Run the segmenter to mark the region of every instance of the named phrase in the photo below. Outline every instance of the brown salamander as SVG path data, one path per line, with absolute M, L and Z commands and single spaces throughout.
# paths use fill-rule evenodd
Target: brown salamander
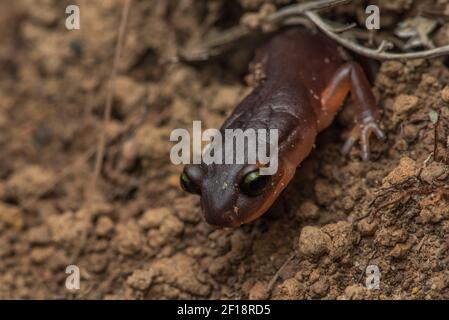
M 363 160 L 369 159 L 369 137 L 373 132 L 380 140 L 385 137 L 378 125 L 379 111 L 368 80 L 362 68 L 357 62 L 343 60 L 336 43 L 320 33 L 314 33 L 305 29 L 289 29 L 274 36 L 258 49 L 253 63 L 260 65 L 265 76 L 263 81 L 239 104 L 223 125 L 220 130 L 229 129 L 279 129 L 278 170 L 274 175 L 260 175 L 256 165 L 246 164 L 209 164 L 187 165 L 181 176 L 181 184 L 185 191 L 201 195 L 201 205 L 206 221 L 211 224 L 226 227 L 233 227 L 253 221 L 267 211 L 292 178 L 296 169 L 312 150 L 317 134 L 331 124 L 339 108 L 350 92 L 356 108 L 357 122 L 343 148 L 343 153 L 348 152 L 356 141 L 360 140 Z

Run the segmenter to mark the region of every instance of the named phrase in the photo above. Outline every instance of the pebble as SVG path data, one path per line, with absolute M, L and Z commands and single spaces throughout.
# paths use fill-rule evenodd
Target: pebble
M 312 226 L 307 226 L 302 229 L 299 239 L 298 248 L 300 253 L 308 257 L 315 256 L 319 256 L 325 253 L 328 249 L 328 244 L 331 240 L 329 236 L 322 232 L 320 228 Z

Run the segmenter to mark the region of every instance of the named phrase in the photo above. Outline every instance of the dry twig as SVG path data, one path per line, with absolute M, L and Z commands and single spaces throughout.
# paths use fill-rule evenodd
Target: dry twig
M 121 20 L 117 42 L 114 55 L 113 65 L 108 85 L 104 114 L 103 125 L 103 129 L 100 135 L 96 157 L 94 172 L 91 185 L 93 191 L 96 187 L 102 168 L 104 158 L 107 135 L 107 127 L 111 118 L 113 94 L 116 74 L 117 74 L 118 66 L 121 55 L 123 49 L 126 36 L 126 27 L 132 0 L 126 0 L 123 10 Z
M 449 44 L 441 47 L 416 52 L 400 53 L 394 53 L 386 52 L 386 49 L 391 48 L 391 45 L 381 45 L 381 47 L 377 49 L 370 49 L 349 40 L 336 33 L 332 32 L 331 28 L 319 15 L 311 11 L 304 13 L 317 27 L 329 37 L 337 42 L 341 45 L 350 50 L 367 57 L 379 60 L 406 59 L 433 58 L 449 54 Z
M 390 41 L 382 41 L 378 48 L 369 48 L 361 45 L 349 39 L 344 37 L 343 32 L 353 28 L 354 24 L 338 28 L 332 26 L 316 13 L 317 11 L 330 8 L 353 1 L 351 0 L 321 0 L 305 3 L 292 5 L 282 8 L 268 16 L 263 22 L 263 24 L 272 26 L 269 30 L 275 31 L 284 25 L 289 25 L 296 24 L 307 25 L 303 18 L 305 18 L 329 37 L 334 40 L 347 49 L 364 56 L 378 60 L 406 59 L 433 58 L 449 54 L 449 45 L 416 52 L 393 53 L 387 51 L 393 48 L 393 43 Z M 237 26 L 232 28 L 208 42 L 201 49 L 190 52 L 181 50 L 178 54 L 178 60 L 185 61 L 201 61 L 220 54 L 228 48 L 231 44 L 248 36 L 254 33 L 254 31 L 244 26 Z
M 296 254 L 294 253 L 293 252 L 281 266 L 274 275 L 269 282 L 266 287 L 266 293 L 269 297 L 270 296 L 274 286 L 281 273 L 290 262 L 295 258 Z
M 246 26 L 239 25 L 228 30 L 206 42 L 204 46 L 196 50 L 179 50 L 177 58 L 168 60 L 175 61 L 179 61 L 177 60 L 188 62 L 203 61 L 222 53 L 232 44 L 242 39 L 255 33 L 255 31 L 246 27 Z M 274 27 L 269 29 L 275 30 L 283 25 L 291 25 L 295 24 L 306 25 L 310 25 L 310 21 L 306 20 L 302 15 L 311 10 L 321 10 L 326 9 L 350 2 L 351 0 L 320 0 L 297 4 L 285 7 L 269 15 L 264 19 L 263 24 L 270 25 Z

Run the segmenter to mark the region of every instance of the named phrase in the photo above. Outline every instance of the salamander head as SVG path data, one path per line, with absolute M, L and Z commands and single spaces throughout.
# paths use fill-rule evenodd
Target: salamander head
M 188 165 L 185 167 L 180 179 L 181 185 L 186 192 L 197 194 L 201 196 L 201 204 L 203 213 L 206 220 L 209 224 L 225 227 L 235 227 L 253 221 L 267 211 L 294 175 L 295 168 L 279 163 L 279 167 L 277 171 L 274 175 L 261 175 L 260 170 L 256 165 L 240 164 L 210 164 Z

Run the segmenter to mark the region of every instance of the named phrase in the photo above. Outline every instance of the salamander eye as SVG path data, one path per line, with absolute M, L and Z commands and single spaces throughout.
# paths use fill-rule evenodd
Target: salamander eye
M 200 195 L 201 193 L 200 187 L 194 182 L 192 180 L 187 174 L 186 172 L 183 172 L 180 177 L 180 184 L 184 191 L 188 192 L 189 193 L 196 194 Z
M 240 185 L 240 189 L 242 193 L 248 196 L 254 197 L 260 195 L 265 189 L 269 184 L 271 180 L 271 175 L 261 175 L 259 169 L 250 172 L 244 176 Z

